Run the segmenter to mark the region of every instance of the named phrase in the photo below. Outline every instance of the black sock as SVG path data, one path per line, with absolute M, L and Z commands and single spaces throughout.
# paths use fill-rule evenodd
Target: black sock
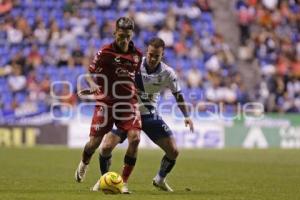
M 124 164 L 125 164 L 133 166 L 135 165 L 137 159 L 134 157 L 130 157 L 132 156 L 125 155 L 124 160 Z
M 125 155 L 124 160 L 124 164 L 122 174 L 122 176 L 124 183 L 128 183 L 127 182 L 133 170 L 136 163 L 136 160 L 138 160 L 134 157 L 130 157 L 132 156 Z
M 100 154 L 99 155 L 99 162 L 100 170 L 102 175 L 108 172 L 111 164 L 111 157 L 112 157 L 111 155 L 106 157 L 105 157 Z
M 161 167 L 160 165 L 159 175 L 162 177 L 166 177 L 167 174 L 171 171 L 175 164 L 176 160 L 172 160 L 166 157 L 168 156 L 164 155 L 161 161 Z

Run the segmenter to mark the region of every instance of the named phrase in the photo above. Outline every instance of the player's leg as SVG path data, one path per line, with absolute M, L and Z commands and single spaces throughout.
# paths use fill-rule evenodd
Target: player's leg
M 156 115 L 143 115 L 142 118 L 142 128 L 146 135 L 163 150 L 164 150 L 165 154 L 162 159 L 161 161 L 160 168 L 157 174 L 153 180 L 153 185 L 165 191 L 173 191 L 168 184 L 167 184 L 165 179 L 168 173 L 171 171 L 175 164 L 176 159 L 178 155 L 178 150 L 176 145 L 175 140 L 172 136 L 172 133 L 170 129 L 167 124 L 163 121 L 161 117 Z
M 111 163 L 111 159 L 112 155 L 111 154 L 113 150 L 118 144 L 121 140 L 121 138 L 117 135 L 112 132 L 109 132 L 104 138 L 102 143 L 100 147 L 99 162 L 100 170 L 102 175 L 109 171 L 109 168 Z
M 175 165 L 176 161 L 176 159 L 179 153 L 176 144 L 175 139 L 172 137 L 166 137 L 158 139 L 155 143 L 165 152 L 165 154 L 161 161 L 160 168 L 158 172 L 153 181 L 153 185 L 157 186 L 166 191 L 173 191 L 171 187 L 166 183 L 166 177 L 171 171 Z
M 124 183 L 124 185 L 122 189 L 122 192 L 126 194 L 130 193 L 128 190 L 128 180 L 133 170 L 136 163 L 138 148 L 139 142 L 140 142 L 141 120 L 140 115 L 137 104 L 133 104 L 135 105 L 125 105 L 120 107 L 120 108 L 125 109 L 129 112 L 124 112 L 124 110 L 122 110 L 118 114 L 118 120 L 116 123 L 117 128 L 121 131 L 127 133 L 128 145 L 128 147 L 124 157 L 124 163 L 123 167 L 122 176 Z
M 128 142 L 128 146 L 124 159 L 124 164 L 122 176 L 124 182 L 127 183 L 128 181 L 128 179 L 135 165 L 137 157 L 138 147 L 140 140 L 140 130 L 129 130 L 127 134 Z
M 127 136 L 128 142 L 128 146 L 124 159 L 124 163 L 123 167 L 122 176 L 124 183 L 124 187 L 122 188 L 122 192 L 125 193 L 130 193 L 128 190 L 128 185 L 127 187 L 128 180 L 134 168 L 136 163 L 138 150 L 138 146 L 140 141 L 140 130 L 136 129 L 135 129 L 128 131 Z
M 89 141 L 86 144 L 82 153 L 82 158 L 79 164 L 75 173 L 75 178 L 77 182 L 82 182 L 84 178 L 90 161 L 92 156 L 97 148 L 98 148 L 101 142 L 102 138 L 102 136 L 90 136 L 90 137 Z
M 95 108 L 93 117 L 90 130 L 90 139 L 86 144 L 83 151 L 82 156 L 82 158 L 75 173 L 75 178 L 77 182 L 82 182 L 85 176 L 87 168 L 91 158 L 95 151 L 99 146 L 101 142 L 103 137 L 106 133 L 110 131 L 113 125 L 113 122 L 109 114 L 105 108 L 104 106 L 96 106 Z
M 140 130 L 130 130 L 127 134 L 128 142 L 128 146 L 124 159 L 124 164 L 122 173 L 122 177 L 124 182 L 124 185 L 122 189 L 122 193 L 126 194 L 130 193 L 128 189 L 127 183 L 130 176 L 132 172 L 136 162 L 137 152 L 138 146 L 140 139 Z M 99 164 L 102 175 L 107 172 L 109 171 L 109 169 L 111 162 L 111 153 L 113 150 L 117 145 L 119 142 L 124 140 L 124 135 L 126 135 L 126 132 L 118 130 L 119 131 L 108 132 L 110 133 L 106 134 L 104 138 L 100 147 L 100 151 Z M 94 186 L 93 185 L 92 191 L 99 191 L 100 184 L 99 179 Z
M 121 140 L 121 138 L 117 135 L 111 132 L 110 132 L 106 134 L 102 141 L 100 148 L 99 159 L 99 163 L 100 171 L 102 175 L 108 172 L 111 164 L 111 157 L 112 157 L 111 153 L 113 150 Z M 98 180 L 92 188 L 91 190 L 94 191 L 99 191 L 100 187 L 100 180 Z

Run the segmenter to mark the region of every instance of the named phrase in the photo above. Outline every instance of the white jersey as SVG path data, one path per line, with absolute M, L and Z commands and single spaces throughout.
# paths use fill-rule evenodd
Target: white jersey
M 158 99 L 160 95 L 160 92 L 167 88 L 171 90 L 172 93 L 178 93 L 181 89 L 178 80 L 177 76 L 174 70 L 166 64 L 161 61 L 156 71 L 150 74 L 147 73 L 146 64 L 146 59 L 147 58 L 143 57 L 141 68 L 141 77 L 137 78 L 136 81 L 138 87 L 139 93 L 139 97 L 140 111 L 142 115 L 156 112 L 157 104 Z

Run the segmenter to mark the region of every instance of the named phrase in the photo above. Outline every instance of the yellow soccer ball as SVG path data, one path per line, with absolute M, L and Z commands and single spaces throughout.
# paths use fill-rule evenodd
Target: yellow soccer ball
M 104 192 L 106 194 L 118 194 L 122 193 L 123 181 L 122 177 L 117 173 L 115 172 L 108 172 L 101 176 L 100 181 L 100 190 Z

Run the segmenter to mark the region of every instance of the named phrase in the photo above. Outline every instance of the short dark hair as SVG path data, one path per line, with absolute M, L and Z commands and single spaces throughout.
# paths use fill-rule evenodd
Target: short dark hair
M 116 29 L 123 29 L 130 30 L 134 30 L 134 24 L 133 20 L 127 17 L 119 17 L 121 18 L 117 19 L 116 24 Z
M 156 48 L 158 48 L 163 47 L 161 48 L 165 49 L 165 43 L 161 38 L 155 37 L 156 38 L 152 38 L 148 43 L 148 46 L 150 46 L 150 45 Z

